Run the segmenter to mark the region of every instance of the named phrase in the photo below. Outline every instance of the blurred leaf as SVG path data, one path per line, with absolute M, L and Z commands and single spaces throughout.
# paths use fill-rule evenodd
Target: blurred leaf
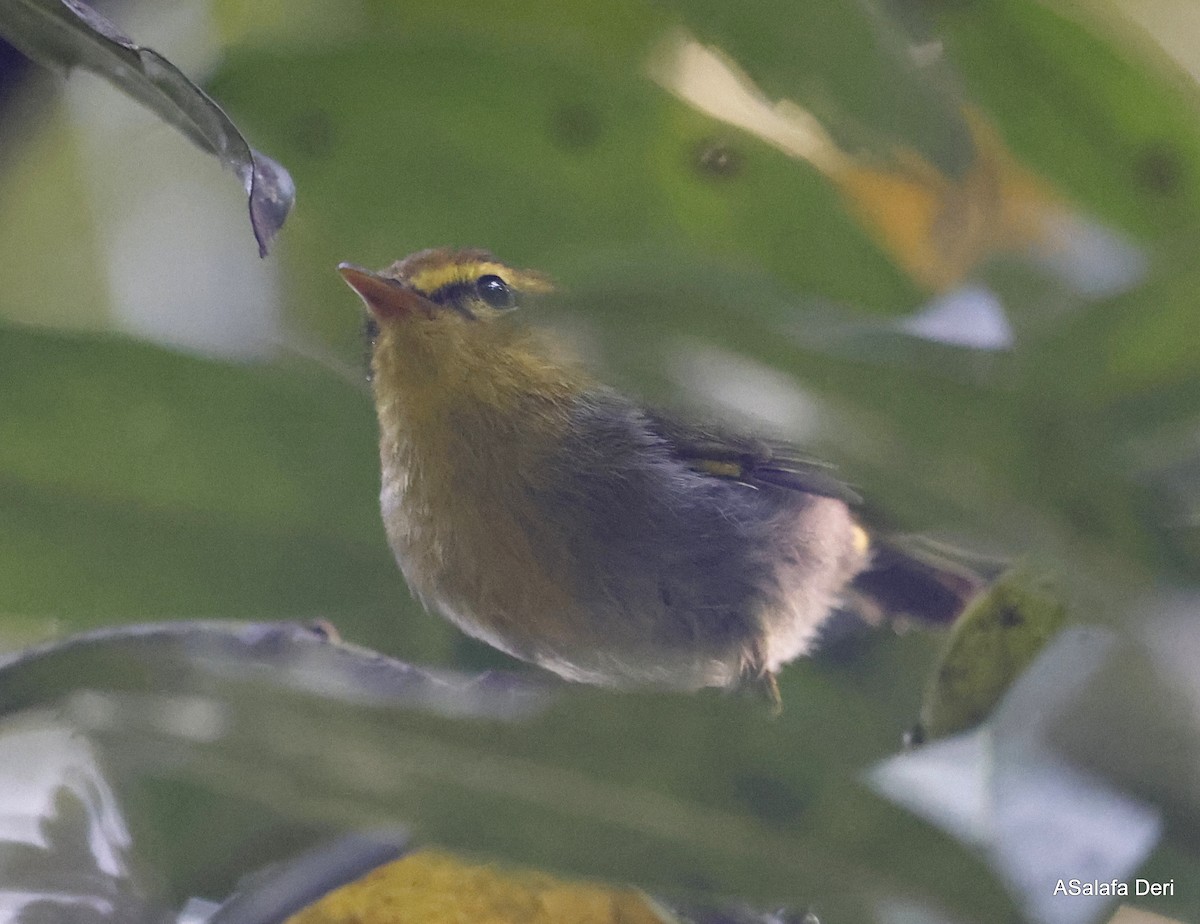
M 396 860 L 409 847 L 407 837 L 401 830 L 349 834 L 306 853 L 245 877 L 239 884 L 235 895 L 223 903 L 205 924 L 273 924 L 311 904 L 335 889 L 368 874 L 371 870 Z
M 1054 890 L 1059 879 L 1124 882 L 1147 860 L 1162 834 L 1162 812 L 1154 806 L 1066 761 L 1057 748 L 1053 728 L 1080 694 L 1094 685 L 1107 657 L 1122 643 L 1114 633 L 1073 628 L 1062 633 L 1007 693 L 993 719 L 976 731 L 934 742 L 879 764 L 869 773 L 873 788 L 983 852 L 1031 921 L 1041 924 L 1088 924 L 1099 920 L 1115 902 L 1115 896 L 1066 897 Z
M 81 0 L 0 0 L 0 34 L 37 62 L 65 72 L 79 66 L 98 74 L 182 132 L 186 137 L 239 176 L 248 196 L 250 218 L 261 256 L 265 257 L 294 202 L 295 188 L 289 173 L 278 163 L 251 148 L 242 134 L 216 103 L 164 57 L 122 35 L 116 27 Z
M 1176 918 L 1170 918 L 1137 908 L 1129 904 L 1122 904 L 1108 924 L 1184 924 L 1183 920 Z
M 340 293 L 327 271 L 330 256 L 374 266 L 432 244 L 487 245 L 511 263 L 534 263 L 570 283 L 586 270 L 615 269 L 647 253 L 666 262 L 694 256 L 720 267 L 756 267 L 777 274 L 796 290 L 816 292 L 883 313 L 914 299 L 913 289 L 838 205 L 838 195 L 811 168 L 688 109 L 651 83 L 644 70 L 674 16 L 663 9 L 624 1 L 606 4 L 604 16 L 564 22 L 554 5 L 538 1 L 520 5 L 500 24 L 480 4 L 457 5 L 450 11 L 430 5 L 368 4 L 347 19 L 343 41 L 288 46 L 268 56 L 234 46 L 212 81 L 212 90 L 250 117 L 275 149 L 285 151 L 311 208 L 324 217 L 320 225 L 306 226 L 289 251 L 289 280 L 306 303 L 298 309 L 328 333 Z M 871 43 L 864 18 L 824 0 L 786 13 L 795 33 L 809 26 L 830 33 L 826 18 L 857 20 L 856 40 Z M 715 143 L 727 146 L 740 166 L 726 176 L 704 167 L 704 152 Z M 793 53 L 780 64 L 806 75 L 819 64 Z M 844 59 L 827 45 L 819 62 Z M 465 46 L 472 50 L 468 67 L 454 53 Z
M 335 891 L 289 919 L 287 924 L 385 924 L 399 917 L 412 924 L 441 924 L 447 920 L 482 921 L 502 924 L 676 924 L 674 917 L 656 908 L 635 890 L 613 888 L 591 883 L 561 881 L 541 873 L 474 866 L 447 854 L 419 850 Z
M 1010 686 L 1063 626 L 1067 610 L 1059 594 L 1046 581 L 1037 579 L 1028 565 L 1007 571 L 977 596 L 955 623 L 941 659 L 927 689 L 921 712 L 920 734 L 936 738 L 968 729 L 985 718 Z
M 564 296 L 528 312 L 532 322 L 558 324 L 636 392 L 750 420 L 783 421 L 839 466 L 883 524 L 946 538 L 1053 573 L 1074 619 L 1139 632 L 1159 585 L 1194 587 L 1200 572 L 1195 475 L 1200 469 L 1200 326 L 1196 320 L 1200 148 L 1194 83 L 1153 67 L 1127 47 L 1042 3 L 768 3 L 753 10 L 708 0 L 649 5 L 631 0 L 574 7 L 529 0 L 496 15 L 492 4 L 359 0 L 330 4 L 217 0 L 218 23 L 232 39 L 210 88 L 292 165 L 307 197 L 283 250 L 289 317 L 358 354 L 352 299 L 331 269 L 345 258 L 374 265 L 436 243 L 478 244 L 561 278 Z M 1150 877 L 1194 878 L 1196 833 L 1195 600 L 1189 595 L 1170 631 L 1116 654 L 1080 688 L 1068 663 L 1036 679 L 1041 694 L 1076 698 L 1051 726 L 1051 760 L 1024 747 L 1041 701 L 1026 698 L 956 753 L 952 739 L 908 756 L 929 760 L 926 789 L 946 803 L 964 792 L 998 847 L 984 858 L 856 785 L 858 770 L 892 752 L 916 709 L 937 645 L 921 633 L 845 640 L 783 674 L 785 713 L 777 723 L 739 698 L 631 695 L 567 688 L 547 710 L 523 722 L 466 721 L 279 687 L 268 676 L 195 673 L 182 663 L 60 661 L 30 689 L 66 693 L 75 673 L 96 689 L 64 701 L 120 773 L 143 849 L 173 889 L 222 896 L 241 871 L 292 852 L 316 831 L 385 819 L 408 824 L 422 843 L 680 893 L 783 900 L 841 920 L 1010 920 L 1014 912 L 993 875 L 1004 877 L 1023 901 L 1096 839 L 1106 863 L 1146 849 L 1145 806 L 1167 822 L 1167 842 L 1146 862 Z M 0 610 L 78 622 L 175 616 L 330 616 L 351 635 L 417 660 L 486 658 L 407 599 L 379 528 L 373 427 L 366 400 L 314 370 L 224 367 L 121 344 L 2 331 L 0 338 Z M 863 170 L 857 191 L 895 241 L 955 245 L 1002 230 L 986 221 L 1028 174 L 1066 213 L 1061 262 L 1011 253 L 970 270 L 1004 337 L 985 354 L 973 339 L 935 343 L 915 320 L 931 305 L 825 174 L 754 135 L 676 100 L 651 81 L 646 67 L 663 38 L 681 27 L 729 57 L 769 101 L 802 107 Z M 82 194 L 53 150 L 71 139 L 62 131 L 25 148 L 19 217 L 3 251 L 24 272 L 24 291 L 0 287 L 32 317 L 64 319 L 95 286 L 81 247 L 60 245 Z M 220 740 L 189 740 L 169 718 L 197 696 L 230 719 Z M 1018 673 L 1002 631 L 990 626 L 1007 666 L 971 695 L 972 711 Z M 1190 896 L 1154 906 L 1187 921 Z M 39 224 L 31 202 L 63 203 Z M 982 145 L 966 114 L 995 133 Z
M 125 921 L 149 924 L 162 918 L 150 911 L 152 901 L 139 877 L 133 842 L 118 798 L 108 778 L 97 750 L 72 728 L 56 720 L 51 710 L 37 710 L 0 720 L 0 761 L 7 768 L 0 796 L 0 904 L 7 921 L 70 921 L 85 924 Z
M 379 519 L 375 424 L 367 397 L 338 379 L 299 368 L 224 365 L 115 338 L 48 334 L 12 326 L 0 328 L 0 388 L 6 397 L 0 428 L 0 612 L 43 618 L 59 616 L 73 624 L 215 614 L 245 618 L 332 617 L 351 636 L 391 650 L 404 638 L 411 656 L 435 657 L 451 645 L 452 631 L 413 604 L 386 545 Z
M 296 851 L 295 826 L 283 829 L 280 820 L 310 820 L 316 827 L 402 824 L 420 843 L 501 856 L 526 864 L 642 885 L 671 897 L 733 895 L 760 902 L 863 911 L 880 895 L 913 895 L 960 909 L 966 921 L 1003 921 L 993 884 L 973 860 L 875 800 L 865 800 L 844 769 L 896 741 L 902 709 L 885 718 L 873 704 L 877 693 L 844 672 L 792 671 L 783 678 L 787 711 L 774 722 L 757 699 L 707 696 L 623 695 L 563 685 L 549 700 L 503 678 L 458 679 L 380 662 L 379 657 L 334 645 L 300 627 L 215 624 L 105 631 L 11 657 L 0 673 L 3 702 L 32 715 L 49 703 L 101 750 L 137 837 L 133 853 L 177 893 L 251 836 L 266 851 L 273 829 L 280 829 L 274 850 Z M 192 845 L 168 868 L 158 841 L 177 841 L 190 787 L 208 794 L 206 815 L 223 818 L 220 842 Z M 158 807 L 144 796 L 155 780 L 184 785 Z M 879 652 L 887 662 L 925 657 L 924 645 Z M 782 741 L 806 739 L 806 760 L 797 762 Z M 242 805 L 236 817 L 221 808 L 232 800 Z M 876 668 L 871 675 L 915 676 Z M 462 718 L 481 708 L 492 718 Z
M 1198 601 L 1193 595 L 1159 594 L 1140 601 L 1134 641 L 1112 651 L 1103 667 L 1103 683 L 1095 683 L 1053 723 L 1052 736 L 1058 747 L 1069 758 L 1160 807 L 1169 824 L 1169 831 L 1195 853 L 1200 853 L 1200 756 L 1200 725 L 1197 721 L 1197 705 L 1200 701 L 1200 639 L 1196 632 Z
M 491 674 L 472 679 L 437 674 L 341 641 L 332 625 L 321 623 L 242 623 L 230 621 L 178 622 L 107 628 L 32 647 L 0 658 L 0 716 L 56 702 L 87 690 L 167 689 L 173 672 L 257 674 L 270 683 L 351 702 L 374 704 L 399 704 L 438 713 L 514 719 L 537 707 L 545 691 L 514 678 Z
M 1035 0 L 1007 0 L 998 4 L 930 3 L 935 25 L 973 97 L 993 115 L 1018 155 L 1081 205 L 1144 240 L 1168 240 L 1176 234 L 1194 235 L 1200 202 L 1200 133 L 1197 129 L 1197 95 L 1194 83 L 1135 52 L 1140 37 L 1126 33 L 1126 45 L 1108 40 L 1100 31 L 1101 17 L 1079 16 L 1077 5 Z

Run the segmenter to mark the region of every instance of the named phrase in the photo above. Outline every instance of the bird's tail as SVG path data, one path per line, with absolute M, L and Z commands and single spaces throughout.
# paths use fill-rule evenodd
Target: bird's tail
M 1003 570 L 1003 562 L 975 556 L 943 543 L 912 536 L 871 537 L 871 564 L 853 580 L 847 599 L 849 608 L 869 622 L 878 623 L 901 617 L 937 624 L 948 624 L 954 621 L 966 606 L 987 583 Z

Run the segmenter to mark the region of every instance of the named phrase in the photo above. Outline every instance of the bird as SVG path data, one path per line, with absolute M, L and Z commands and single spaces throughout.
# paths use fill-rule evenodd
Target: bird
M 377 272 L 345 262 L 337 270 L 367 307 L 370 377 L 378 419 L 381 472 L 380 507 L 389 545 L 414 596 L 469 635 L 572 681 L 615 687 L 652 687 L 683 691 L 757 684 L 779 708 L 777 675 L 783 666 L 811 650 L 823 624 L 873 561 L 872 539 L 851 510 L 857 497 L 826 465 L 808 459 L 789 444 L 656 410 L 603 383 L 552 332 L 527 320 L 556 288 L 545 274 L 507 265 L 485 249 L 447 247 L 417 252 Z

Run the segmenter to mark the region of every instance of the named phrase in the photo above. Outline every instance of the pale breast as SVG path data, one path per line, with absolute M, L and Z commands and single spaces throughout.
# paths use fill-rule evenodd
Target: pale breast
M 434 434 L 415 426 L 394 429 L 380 444 L 384 472 L 381 505 L 389 541 L 408 583 L 427 606 L 437 610 L 468 633 L 520 658 L 541 662 L 551 652 L 571 646 L 583 618 L 572 595 L 563 546 L 545 534 L 548 524 L 541 522 L 531 500 L 539 457 L 546 452 L 546 432 L 524 433 L 492 415 L 479 415 L 451 408 Z

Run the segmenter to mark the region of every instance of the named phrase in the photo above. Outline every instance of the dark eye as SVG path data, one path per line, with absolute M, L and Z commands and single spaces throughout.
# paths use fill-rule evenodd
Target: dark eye
M 515 307 L 515 296 L 513 292 L 502 278 L 496 275 L 489 274 L 477 278 L 476 287 L 479 297 L 488 305 L 497 309 L 506 309 Z

